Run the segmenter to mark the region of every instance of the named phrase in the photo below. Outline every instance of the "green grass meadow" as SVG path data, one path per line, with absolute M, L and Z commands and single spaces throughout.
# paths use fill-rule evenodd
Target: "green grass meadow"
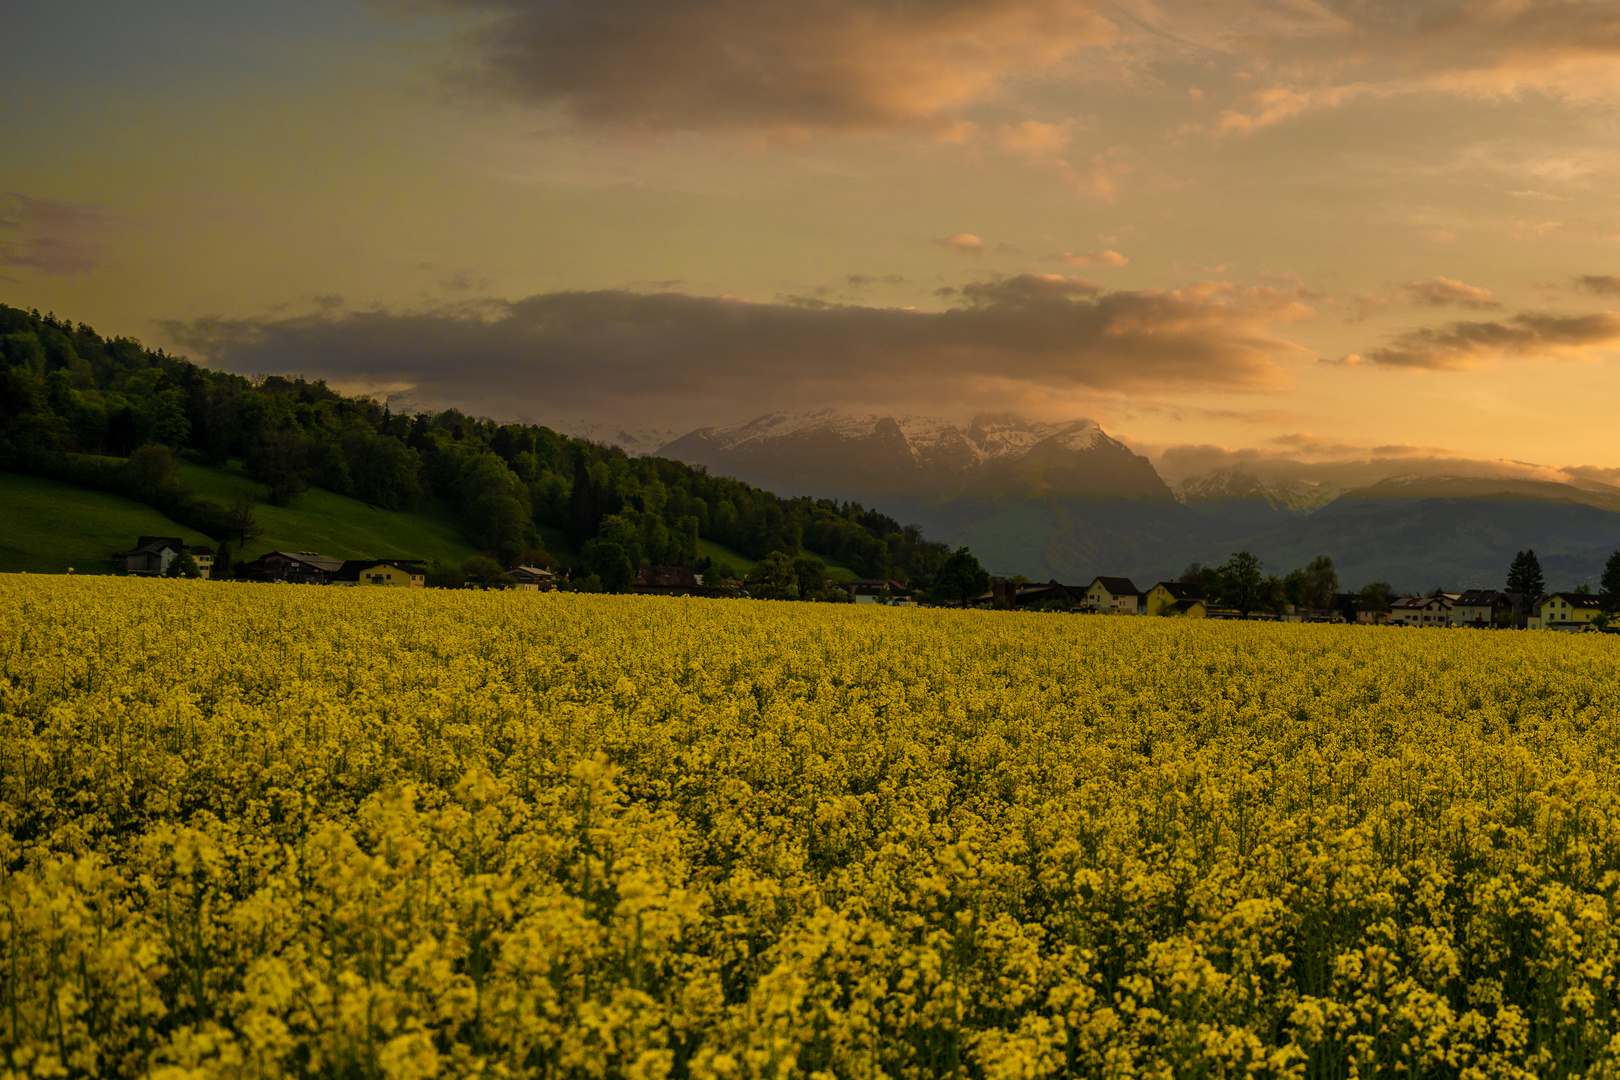
M 214 544 L 206 535 L 182 527 L 148 506 L 121 497 L 32 476 L 0 472 L 0 571 L 40 573 L 113 573 L 112 553 L 133 547 L 139 534 L 181 536 L 187 543 Z

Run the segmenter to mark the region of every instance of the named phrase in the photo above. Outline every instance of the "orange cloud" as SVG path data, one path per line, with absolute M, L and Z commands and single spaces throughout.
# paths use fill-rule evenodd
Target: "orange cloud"
M 1501 308 L 1501 304 L 1490 290 L 1443 277 L 1437 277 L 1433 279 L 1409 282 L 1399 287 L 1399 293 L 1412 302 L 1430 306 L 1442 306 L 1451 305 L 1479 309 Z
M 472 36 L 466 79 L 503 96 L 525 102 L 563 104 L 584 121 L 621 126 L 681 130 L 878 131 L 930 126 L 951 132 L 954 110 L 992 97 L 1007 79 L 1046 71 L 1078 50 L 1114 41 L 1119 33 L 1090 0 L 953 0 L 924 4 L 890 0 L 537 0 L 436 0 L 436 7 L 484 15 L 483 28 Z
M 1097 266 L 1120 267 L 1128 264 L 1129 259 L 1118 252 L 1113 250 L 1089 251 L 1082 253 L 1065 252 L 1051 257 L 1056 261 L 1075 266 Z
M 1581 315 L 1562 315 L 1524 312 L 1504 321 L 1474 322 L 1455 322 L 1440 328 L 1421 328 L 1397 335 L 1389 344 L 1339 361 L 1350 365 L 1365 364 L 1435 370 L 1472 370 L 1504 358 L 1546 359 L 1587 357 L 1594 351 L 1620 345 L 1620 313 L 1602 312 Z
M 981 254 L 985 246 L 983 241 L 978 235 L 967 233 L 960 233 L 940 239 L 938 243 L 964 253 L 976 255 Z

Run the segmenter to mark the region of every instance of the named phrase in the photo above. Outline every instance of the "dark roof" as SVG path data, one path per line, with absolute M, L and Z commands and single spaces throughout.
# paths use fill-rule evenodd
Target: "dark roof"
M 693 568 L 681 566 L 649 566 L 640 567 L 635 585 L 641 588 L 654 588 L 687 589 L 697 587 L 698 581 Z
M 1452 603 L 1451 599 L 1443 595 L 1430 597 L 1402 597 L 1392 602 L 1391 608 L 1414 609 L 1420 609 L 1428 607 L 1431 603 L 1438 601 L 1444 604 Z
M 1200 585 L 1177 582 L 1159 582 L 1154 588 L 1164 588 L 1175 600 L 1205 600 L 1205 589 Z
M 345 560 L 312 552 L 278 551 L 263 554 L 253 563 L 262 566 L 267 559 L 278 556 L 289 561 L 300 563 L 312 569 L 327 573 L 336 573 L 343 567 Z
M 1184 612 L 1189 610 L 1195 605 L 1202 605 L 1206 603 L 1202 597 L 1188 597 L 1176 600 L 1172 607 L 1176 610 Z
M 1601 607 L 1601 599 L 1596 595 L 1570 591 L 1566 592 L 1555 592 L 1545 597 L 1544 601 L 1555 599 L 1566 600 L 1572 608 L 1596 608 Z
M 846 586 L 867 586 L 888 588 L 892 584 L 890 580 L 886 579 L 854 579 L 843 583 Z
M 1467 590 L 1460 594 L 1455 602 L 1456 606 L 1489 606 L 1498 603 L 1511 603 L 1508 595 L 1496 590 Z
M 1032 584 L 1019 589 L 1014 598 L 1014 604 L 1019 605 L 1045 602 L 1055 600 L 1060 601 L 1085 600 L 1085 589 L 1061 584 L 1055 581 Z
M 1135 585 L 1127 578 L 1121 577 L 1099 576 L 1090 584 L 1101 583 L 1108 592 L 1114 595 L 1142 595 Z
M 179 553 L 193 549 L 184 544 L 182 538 L 143 535 L 138 537 L 137 544 L 133 549 L 114 553 L 115 557 L 132 555 L 144 553 L 156 554 L 167 548 Z M 204 548 L 203 551 L 212 554 L 211 549 Z

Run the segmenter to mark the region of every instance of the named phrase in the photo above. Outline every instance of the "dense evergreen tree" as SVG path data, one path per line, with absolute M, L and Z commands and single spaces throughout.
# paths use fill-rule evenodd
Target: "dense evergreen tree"
M 1506 583 L 1506 591 L 1512 593 L 1522 593 L 1533 599 L 1545 592 L 1545 583 L 1542 571 L 1534 551 L 1531 549 L 1518 552 L 1510 567 Z

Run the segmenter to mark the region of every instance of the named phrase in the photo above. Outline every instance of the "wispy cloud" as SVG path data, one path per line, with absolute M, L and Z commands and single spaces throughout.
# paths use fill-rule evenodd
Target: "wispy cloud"
M 966 254 L 977 255 L 983 252 L 985 245 L 983 240 L 978 235 L 967 233 L 959 233 L 939 239 L 938 243 L 955 250 Z
M 1574 279 L 1575 284 L 1589 292 L 1599 295 L 1614 296 L 1620 296 L 1620 275 L 1584 275 Z
M 1053 260 L 1074 266 L 1089 266 L 1120 267 L 1128 264 L 1129 259 L 1117 251 L 1109 249 L 1101 251 L 1089 251 L 1081 253 L 1065 252 L 1049 257 Z
M 0 198 L 0 266 L 31 270 L 50 275 L 71 275 L 90 271 L 98 265 L 103 255 L 102 237 L 113 224 L 113 217 L 102 209 L 89 205 L 39 198 L 14 193 Z
M 1588 359 L 1598 351 L 1620 347 L 1620 313 L 1606 311 L 1573 316 L 1528 311 L 1500 321 L 1458 321 L 1439 327 L 1424 327 L 1398 334 L 1387 344 L 1336 361 L 1350 366 L 1368 365 L 1435 370 L 1474 370 L 1503 359 Z
M 1491 290 L 1443 277 L 1438 277 L 1431 279 L 1408 282 L 1398 287 L 1398 292 L 1411 302 L 1428 306 L 1454 306 L 1477 309 L 1494 309 L 1502 307 Z

